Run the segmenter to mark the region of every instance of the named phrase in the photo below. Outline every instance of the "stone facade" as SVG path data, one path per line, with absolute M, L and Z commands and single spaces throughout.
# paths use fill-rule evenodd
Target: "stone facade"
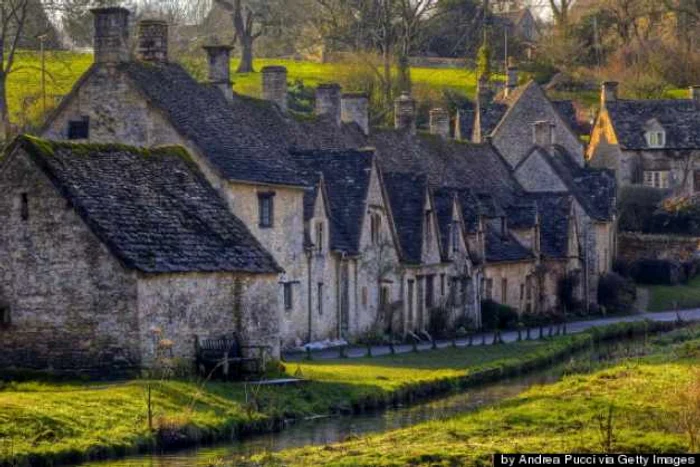
M 700 238 L 672 235 L 656 235 L 636 233 L 620 233 L 620 244 L 618 254 L 619 259 L 629 264 L 641 259 L 652 259 L 682 261 L 687 261 L 695 258 L 700 247 Z

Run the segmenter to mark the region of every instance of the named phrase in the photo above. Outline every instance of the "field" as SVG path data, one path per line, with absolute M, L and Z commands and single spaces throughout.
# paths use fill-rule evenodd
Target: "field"
M 700 276 L 684 284 L 673 286 L 664 286 L 660 285 L 648 287 L 650 295 L 650 300 L 648 310 L 652 312 L 659 311 L 679 309 L 687 309 L 700 307 Z
M 191 381 L 159 381 L 137 380 L 113 383 L 49 382 L 0 383 L 0 464 L 11 459 L 20 463 L 39 465 L 55 460 L 69 461 L 112 456 L 144 450 L 155 443 L 180 446 L 202 440 L 228 439 L 243 431 L 270 431 L 281 419 L 322 414 L 355 412 L 444 392 L 546 365 L 578 348 L 588 345 L 592 339 L 646 331 L 646 323 L 617 325 L 588 333 L 545 340 L 494 346 L 439 350 L 393 356 L 319 362 L 287 363 L 286 373 L 290 375 L 301 375 L 310 381 L 299 386 L 268 389 L 239 383 L 215 383 L 201 384 Z M 153 431 L 148 428 L 147 390 L 151 387 Z
M 700 329 L 695 328 L 694 339 L 681 343 L 661 339 L 651 357 L 629 359 L 611 368 L 601 369 L 590 374 L 569 376 L 559 383 L 534 388 L 519 396 L 487 409 L 447 420 L 425 423 L 409 428 L 329 446 L 291 450 L 276 454 L 266 454 L 253 459 L 254 465 L 306 466 L 311 465 L 340 466 L 445 466 L 490 465 L 490 454 L 501 452 L 633 452 L 657 453 L 698 452 L 697 424 L 700 420 Z

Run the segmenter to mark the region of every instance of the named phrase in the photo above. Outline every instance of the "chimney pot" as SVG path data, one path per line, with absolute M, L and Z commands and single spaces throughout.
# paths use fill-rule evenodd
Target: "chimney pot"
M 618 97 L 617 95 L 619 83 L 611 81 L 603 82 L 602 86 L 601 99 L 601 103 L 603 106 L 607 103 L 616 101 Z
M 267 66 L 262 69 L 262 87 L 263 99 L 275 103 L 284 112 L 286 112 L 288 107 L 287 98 L 287 69 L 282 66 Z
M 233 47 L 229 45 L 209 45 L 203 47 L 208 56 L 209 72 L 209 80 L 210 84 L 217 86 L 228 100 L 233 100 L 232 84 L 230 74 L 230 55 Z
M 554 131 L 553 133 L 554 125 L 549 121 L 538 121 L 533 124 L 533 142 L 534 144 L 544 148 L 548 148 L 554 144 Z
M 166 62 L 168 59 L 168 26 L 167 22 L 160 20 L 141 20 L 139 24 L 138 49 L 138 56 L 140 60 L 151 62 Z
M 341 121 L 344 123 L 356 123 L 362 130 L 365 135 L 369 135 L 369 95 L 362 93 L 346 93 L 341 96 Z
M 449 138 L 450 134 L 450 117 L 449 113 L 445 109 L 437 108 L 430 111 L 430 133 L 434 135 L 438 135 L 444 138 Z
M 329 116 L 336 125 L 340 126 L 341 120 L 341 86 L 336 83 L 329 83 L 325 84 L 321 84 L 317 87 L 315 97 L 315 111 L 317 116 Z
M 694 85 L 689 88 L 689 98 L 696 102 L 696 103 L 700 103 L 700 85 Z
M 400 97 L 395 100 L 395 128 L 399 130 L 408 130 L 411 134 L 416 134 L 416 102 L 410 95 L 408 92 L 403 92 Z
M 108 8 L 99 8 L 90 10 L 94 17 L 94 63 L 107 63 L 114 64 L 129 61 L 129 10 L 119 7 L 110 7 Z

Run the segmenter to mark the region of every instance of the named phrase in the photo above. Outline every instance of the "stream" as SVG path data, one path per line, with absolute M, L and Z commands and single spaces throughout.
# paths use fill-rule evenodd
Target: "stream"
M 165 453 L 149 454 L 108 461 L 86 463 L 80 465 L 94 467 L 182 467 L 215 465 L 228 458 L 277 451 L 304 446 L 323 445 L 342 441 L 351 437 L 383 432 L 411 426 L 422 422 L 449 418 L 495 404 L 503 400 L 514 397 L 537 385 L 551 384 L 561 379 L 569 368 L 587 368 L 590 363 L 614 363 L 624 358 L 641 353 L 644 348 L 644 340 L 635 339 L 603 344 L 595 348 L 582 351 L 570 357 L 566 361 L 544 370 L 487 384 L 458 393 L 408 406 L 396 407 L 381 411 L 353 415 L 326 417 L 298 421 L 279 432 L 253 436 L 236 441 Z

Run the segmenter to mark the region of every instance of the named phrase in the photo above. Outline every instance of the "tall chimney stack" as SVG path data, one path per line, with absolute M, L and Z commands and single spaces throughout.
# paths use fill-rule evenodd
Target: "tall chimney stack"
M 316 115 L 321 116 L 328 115 L 335 124 L 339 126 L 341 122 L 341 85 L 334 83 L 329 83 L 327 84 L 321 84 L 317 87 L 315 97 L 315 109 Z
M 533 124 L 533 142 L 534 144 L 544 148 L 548 148 L 554 144 L 554 134 L 553 130 L 554 126 L 550 121 L 538 121 Z
M 362 130 L 365 135 L 369 135 L 369 98 L 367 94 L 361 93 L 344 93 L 341 98 L 341 119 L 343 123 L 356 123 Z
M 430 133 L 434 135 L 438 135 L 446 139 L 450 137 L 450 119 L 449 112 L 441 108 L 437 108 L 430 111 Z
M 416 134 L 416 103 L 415 101 L 408 92 L 403 92 L 400 97 L 395 100 L 395 109 L 394 114 L 395 124 L 395 128 L 399 130 L 407 130 L 412 134 Z
M 230 54 L 234 47 L 227 45 L 210 45 L 203 47 L 206 52 L 208 57 L 209 73 L 209 83 L 214 85 L 222 91 L 227 100 L 231 101 L 233 97 L 232 85 L 230 73 Z
M 127 9 L 119 7 L 110 7 L 108 8 L 99 8 L 90 10 L 94 17 L 94 62 L 102 64 L 115 64 L 129 61 L 129 37 L 128 22 L 129 12 Z
M 138 26 L 138 56 L 140 60 L 150 62 L 167 62 L 168 58 L 168 26 L 167 22 L 160 20 L 141 20 Z
M 275 103 L 279 107 L 282 112 L 286 112 L 288 107 L 287 98 L 288 91 L 287 88 L 287 69 L 282 66 L 267 66 L 262 69 L 262 89 L 263 99 Z
M 618 97 L 618 89 L 619 83 L 610 81 L 602 83 L 601 100 L 601 105 L 604 107 L 606 103 L 615 102 Z

